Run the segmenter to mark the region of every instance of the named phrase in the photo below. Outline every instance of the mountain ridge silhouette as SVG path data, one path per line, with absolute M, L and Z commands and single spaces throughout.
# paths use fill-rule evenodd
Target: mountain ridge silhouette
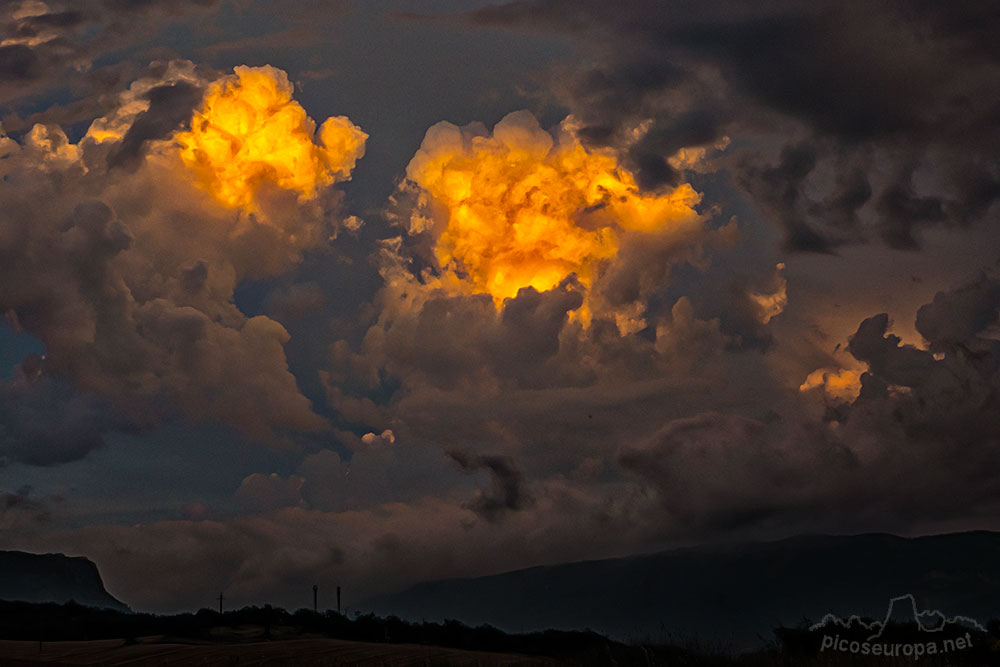
M 0 551 L 0 600 L 18 601 L 42 603 L 47 602 L 63 603 L 71 601 L 88 606 L 113 609 L 119 611 L 130 611 L 128 606 L 107 592 L 96 564 L 87 558 L 79 556 L 72 557 L 59 553 L 36 554 L 20 551 Z
M 1000 615 L 1000 533 L 985 530 L 908 538 L 882 533 L 851 535 L 802 535 L 775 541 L 715 544 L 619 558 L 549 565 L 486 576 L 425 582 L 395 594 L 374 598 L 357 608 L 414 619 L 458 619 L 471 624 L 486 623 L 514 632 L 545 628 L 589 628 L 618 639 L 664 641 L 692 639 L 743 649 L 759 646 L 778 626 L 797 627 L 804 619 L 814 621 L 829 613 L 879 618 L 886 612 L 886 601 L 907 590 L 931 603 L 929 607 L 984 620 Z

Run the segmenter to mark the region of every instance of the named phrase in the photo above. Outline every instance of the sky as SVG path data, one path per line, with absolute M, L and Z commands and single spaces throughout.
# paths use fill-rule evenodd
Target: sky
M 998 17 L 991 2 L 742 2 L 527 0 L 508 2 L 261 0 L 22 0 L 0 4 L 0 548 L 87 556 L 97 563 L 110 592 L 139 611 L 172 612 L 213 606 L 221 590 L 230 605 L 309 606 L 313 588 L 343 587 L 346 606 L 423 581 L 727 541 L 773 539 L 806 533 L 915 535 L 1000 527 L 1000 162 Z

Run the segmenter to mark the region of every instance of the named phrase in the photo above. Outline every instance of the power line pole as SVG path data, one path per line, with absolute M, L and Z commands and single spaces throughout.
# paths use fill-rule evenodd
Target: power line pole
M 223 601 L 224 597 L 222 592 L 221 591 L 218 598 L 219 602 L 219 614 L 221 615 L 223 612 Z
M 318 587 L 315 583 L 312 588 L 313 588 L 313 599 L 314 613 L 318 613 L 317 595 L 318 591 Z

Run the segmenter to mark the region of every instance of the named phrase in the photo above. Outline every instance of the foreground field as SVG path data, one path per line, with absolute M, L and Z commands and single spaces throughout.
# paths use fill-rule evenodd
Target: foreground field
M 426 665 L 465 667 L 500 667 L 557 665 L 555 661 L 527 656 L 469 651 L 409 644 L 380 644 L 321 638 L 306 638 L 246 643 L 183 643 L 156 638 L 143 638 L 134 643 L 121 640 L 65 641 L 44 643 L 21 641 L 0 641 L 0 663 L 6 667 L 19 667 L 40 664 L 73 666 L 90 665 L 113 666 L 132 666 L 145 665 L 169 667 L 206 666 L 242 667 L 262 665 L 316 667 L 332 665 L 345 666 L 422 667 Z

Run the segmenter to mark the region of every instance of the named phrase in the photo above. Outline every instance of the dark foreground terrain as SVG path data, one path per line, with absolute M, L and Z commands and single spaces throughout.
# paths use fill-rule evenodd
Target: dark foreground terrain
M 105 665 L 109 666 L 146 665 L 185 667 L 192 665 L 226 666 L 279 665 L 310 667 L 333 665 L 384 665 L 388 667 L 403 667 L 423 665 L 502 667 L 521 665 L 556 665 L 556 661 L 541 658 L 405 644 L 380 644 L 320 638 L 303 638 L 268 641 L 243 642 L 183 643 L 161 637 L 149 637 L 134 641 L 108 640 L 52 642 L 39 647 L 37 642 L 0 641 L 0 664 L 12 667 L 37 664 L 60 665 Z
M 90 608 L 72 603 L 61 605 L 0 601 L 0 666 L 49 665 L 154 665 L 175 666 L 294 665 L 306 667 L 323 665 L 438 666 L 578 665 L 582 666 L 669 665 L 747 665 L 783 667 L 821 665 L 1000 665 L 1000 621 L 990 621 L 982 631 L 956 625 L 931 633 L 907 622 L 889 622 L 875 643 L 897 647 L 935 644 L 940 652 L 950 642 L 966 637 L 956 648 L 933 655 L 884 657 L 854 655 L 848 650 L 850 641 L 865 642 L 870 628 L 832 626 L 815 631 L 806 626 L 774 629 L 762 649 L 740 653 L 690 642 L 683 645 L 622 644 L 593 632 L 544 631 L 526 634 L 509 634 L 488 626 L 470 627 L 454 620 L 441 623 L 411 623 L 395 618 L 360 614 L 351 619 L 329 610 L 323 614 L 301 609 L 294 613 L 271 607 L 250 607 L 221 614 L 204 609 L 196 613 L 164 616 Z M 845 642 L 841 651 L 821 645 L 835 637 Z
M 220 614 L 203 608 L 200 612 L 165 616 L 91 608 L 76 604 L 40 604 L 0 601 L 0 666 L 43 663 L 69 665 L 427 665 L 599 665 L 658 664 L 681 652 L 673 648 L 628 646 L 589 632 L 548 631 L 515 636 L 487 626 L 473 628 L 452 620 L 441 623 L 410 623 L 394 617 L 382 618 L 370 614 L 347 617 L 332 611 L 318 613 L 303 609 L 290 613 L 277 607 L 249 607 Z

